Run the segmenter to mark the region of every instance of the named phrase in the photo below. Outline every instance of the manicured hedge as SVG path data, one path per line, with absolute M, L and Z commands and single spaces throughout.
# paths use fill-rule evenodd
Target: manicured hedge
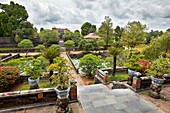
M 8 89 L 11 85 L 15 83 L 15 81 L 19 79 L 20 75 L 20 73 L 18 69 L 14 67 L 10 66 L 3 66 L 1 67 L 0 68 L 0 92 L 4 92 L 3 91 Z

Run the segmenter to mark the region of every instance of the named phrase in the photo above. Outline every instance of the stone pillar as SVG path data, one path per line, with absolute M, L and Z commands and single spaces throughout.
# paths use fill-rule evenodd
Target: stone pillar
M 107 82 L 108 82 L 108 71 L 105 71 L 104 81 Z
M 100 68 L 100 66 L 97 66 L 96 73 L 97 76 L 98 74 L 98 72 Z

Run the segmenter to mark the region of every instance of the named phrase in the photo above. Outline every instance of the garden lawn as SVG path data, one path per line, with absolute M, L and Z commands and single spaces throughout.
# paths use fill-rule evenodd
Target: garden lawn
M 128 78 L 128 74 L 126 73 L 116 73 L 114 77 L 113 75 L 112 77 L 111 72 L 108 77 L 108 80 L 111 81 L 121 81 L 129 79 Z
M 57 85 L 50 85 L 52 84 L 48 81 L 41 81 L 43 82 L 39 82 L 38 86 L 39 84 L 39 88 L 46 88 L 55 87 Z M 29 90 L 30 86 L 29 87 L 29 83 L 23 83 L 25 84 L 21 84 L 21 85 L 17 87 L 16 91 L 27 90 Z

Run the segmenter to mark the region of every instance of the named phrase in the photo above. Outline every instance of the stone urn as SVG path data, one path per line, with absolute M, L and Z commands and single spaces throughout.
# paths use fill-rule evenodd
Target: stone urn
M 159 99 L 161 98 L 160 92 L 162 89 L 162 83 L 166 80 L 162 78 L 163 79 L 155 78 L 152 76 L 150 77 L 152 81 L 151 87 L 150 85 L 151 91 L 149 93 L 150 96 L 154 98 Z

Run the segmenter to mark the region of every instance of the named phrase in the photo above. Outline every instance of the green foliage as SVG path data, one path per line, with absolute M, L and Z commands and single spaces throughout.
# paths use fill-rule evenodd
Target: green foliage
M 24 39 L 33 39 L 34 37 L 35 32 L 38 32 L 33 28 L 33 24 L 29 23 L 31 22 L 25 21 L 21 21 L 19 25 L 16 30 L 13 31 L 13 32 L 15 36 L 15 41 L 18 42 L 19 42 Z
M 129 69 L 136 71 L 141 69 L 141 64 L 138 62 L 137 62 L 140 58 L 140 56 L 138 55 L 132 55 L 130 59 L 129 59 L 127 63 L 125 63 L 125 67 L 127 67 Z
M 170 74 L 170 59 L 168 58 L 161 58 L 154 60 L 149 66 L 146 70 L 145 73 L 147 76 L 151 76 L 158 77 L 159 78 L 163 76 L 163 74 Z
M 108 78 L 109 81 L 119 81 L 128 80 L 128 76 L 130 76 L 126 73 L 116 73 L 115 76 L 113 76 L 109 75 Z
M 73 48 L 75 45 L 73 41 L 71 40 L 66 40 L 68 41 L 64 42 L 65 47 L 69 50 Z
M 42 57 L 43 55 L 46 59 L 51 60 L 52 60 L 60 55 L 60 53 L 59 48 L 55 48 L 51 47 L 52 48 L 46 48 L 46 49 L 42 51 Z
M 143 51 L 143 55 L 144 54 L 146 59 L 153 60 L 158 59 L 161 54 L 163 57 L 167 57 L 168 52 L 170 52 L 170 43 L 169 45 L 170 41 L 170 32 L 165 32 L 165 33 L 161 35 L 161 37 L 154 39 L 152 39 L 150 45 Z
M 62 57 L 56 57 L 55 59 L 55 63 L 51 64 L 49 67 L 49 71 L 55 71 L 59 73 L 57 75 L 53 74 L 51 77 L 52 81 L 52 84 L 56 83 L 59 84 L 59 85 L 62 91 L 63 90 L 64 90 L 68 88 L 69 84 L 69 80 L 71 76 L 70 75 L 69 70 L 71 69 L 70 65 L 69 65 L 67 60 Z
M 90 76 L 94 75 L 95 71 L 97 66 L 101 66 L 103 62 L 103 60 L 101 58 L 103 57 L 90 54 L 86 54 L 88 55 L 85 55 L 81 58 L 80 59 L 79 66 L 77 66 L 83 70 L 80 70 L 86 73 L 86 75 Z
M 81 36 L 80 32 L 73 32 L 75 33 L 69 32 L 65 32 L 67 33 L 64 33 L 63 37 L 65 41 L 70 40 L 74 41 L 76 47 L 77 46 L 78 46 L 79 43 L 82 38 L 82 34 Z
M 114 36 L 115 42 L 121 41 L 120 40 L 124 29 L 119 27 L 120 26 L 116 26 L 116 28 L 114 30 Z
M 16 4 L 12 1 L 11 0 L 10 4 L 0 4 L 0 9 L 2 9 L 2 11 L 0 13 L 0 37 L 5 36 L 13 36 L 13 31 L 16 30 L 19 25 L 21 21 L 26 21 L 28 17 L 28 15 L 27 11 L 26 11 L 24 6 L 20 5 L 17 2 Z
M 103 49 L 104 45 L 106 45 L 104 40 L 102 38 L 101 40 L 97 40 L 98 49 L 101 50 L 99 49 Z
M 0 92 L 1 92 L 9 88 L 9 86 L 15 83 L 15 81 L 19 79 L 20 75 L 19 70 L 17 68 L 10 66 L 3 66 L 1 67 L 0 68 Z
M 87 22 L 85 22 L 81 27 L 81 34 L 84 36 L 90 34 L 88 33 L 92 33 L 96 32 L 96 25 L 92 25 L 91 23 Z
M 137 45 L 145 42 L 146 32 L 145 33 L 146 27 L 147 26 L 142 24 L 138 21 L 132 21 L 134 22 L 129 22 L 127 26 L 125 27 L 123 32 L 122 35 L 121 40 L 125 46 L 129 47 L 128 48 L 130 47 L 131 49 L 135 47 Z
M 30 79 L 31 78 L 32 79 L 36 79 L 41 76 L 42 76 L 42 69 L 40 68 L 41 66 L 41 61 L 40 63 L 41 60 L 36 59 L 32 59 L 31 61 L 30 59 L 30 64 L 32 65 L 29 65 L 25 66 L 25 74 L 27 75 L 31 75 Z
M 35 52 L 40 52 L 44 50 L 45 50 L 45 46 L 41 44 L 40 44 L 34 48 L 36 49 Z
M 29 39 L 26 39 L 22 40 L 19 44 L 18 42 L 18 47 L 25 48 L 30 48 L 34 47 L 32 41 L 29 40 Z
M 163 34 L 163 32 L 161 31 L 156 30 L 156 31 L 151 30 L 147 35 L 146 40 L 148 44 L 149 44 L 152 38 L 157 38 Z
M 7 66 L 13 66 L 18 69 L 21 70 L 19 71 L 25 74 L 23 75 L 27 75 L 28 73 L 26 69 L 26 66 L 28 69 L 31 65 L 31 68 L 34 64 L 33 63 L 36 62 L 36 65 L 39 65 L 39 67 L 37 67 L 43 71 L 47 70 L 47 66 L 49 66 L 49 64 L 48 59 L 47 61 L 44 57 L 40 56 L 41 57 L 38 57 L 35 59 L 32 57 L 23 57 L 16 59 L 9 60 L 8 62 L 3 62 L 2 65 Z M 33 60 L 36 60 L 36 61 L 33 62 Z
M 125 61 L 126 63 L 128 59 L 129 54 L 128 56 L 129 52 L 128 50 L 122 50 L 122 52 L 117 56 L 117 60 L 116 65 L 119 66 L 124 66 L 125 65 Z M 107 57 L 106 57 L 104 61 L 107 68 L 108 67 L 112 67 L 113 65 L 113 57 L 111 56 Z
M 52 85 L 49 81 L 40 81 L 38 84 L 39 87 L 42 88 L 47 88 L 56 87 L 57 85 L 56 84 Z M 24 83 L 26 84 L 23 84 L 18 87 L 17 87 L 16 91 L 29 90 L 30 88 L 30 84 L 28 83 Z
M 43 30 L 39 33 L 39 36 L 41 40 L 45 45 L 46 47 L 48 43 L 54 41 L 58 41 L 58 35 L 59 35 L 57 31 L 45 29 Z
M 113 37 L 113 33 L 112 22 L 111 18 L 108 17 L 110 16 L 105 16 L 105 20 L 106 21 L 102 22 L 102 24 L 99 29 L 98 32 L 99 35 L 104 38 L 104 40 L 106 44 L 106 49 L 110 44 L 111 40 Z
M 99 48 L 100 46 L 98 44 L 96 39 L 82 39 L 79 43 L 79 49 L 86 51 L 89 51 L 101 49 Z
M 58 48 L 59 50 L 60 46 L 56 44 L 53 44 L 48 48 L 52 48 L 57 49 Z

